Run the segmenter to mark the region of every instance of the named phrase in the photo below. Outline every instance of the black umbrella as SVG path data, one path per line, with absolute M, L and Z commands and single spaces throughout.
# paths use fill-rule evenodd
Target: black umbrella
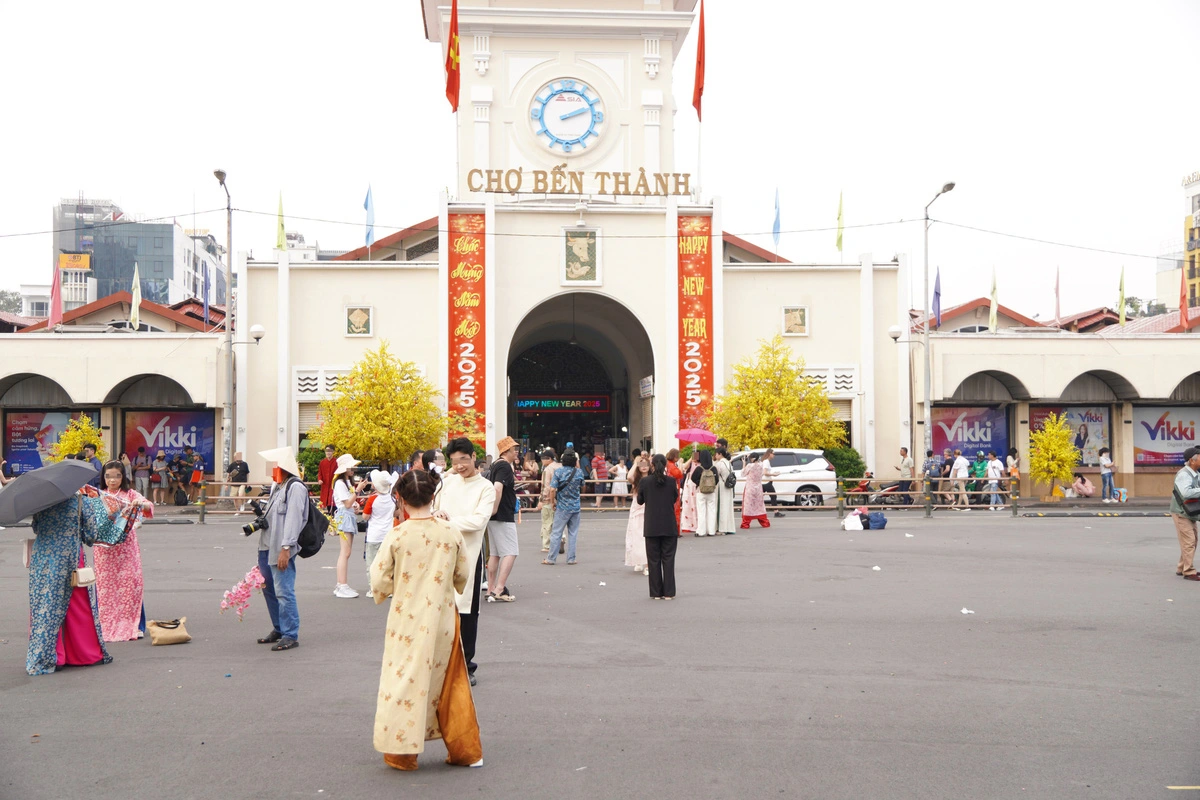
M 65 460 L 23 474 L 0 489 L 0 525 L 10 525 L 68 499 L 83 486 L 96 477 L 98 471 L 89 463 L 76 460 Z

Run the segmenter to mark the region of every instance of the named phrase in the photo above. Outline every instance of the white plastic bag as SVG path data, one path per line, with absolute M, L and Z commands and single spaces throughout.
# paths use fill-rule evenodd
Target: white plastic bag
M 848 531 L 862 531 L 863 529 L 862 523 L 859 515 L 853 514 L 846 517 L 842 522 L 842 529 Z

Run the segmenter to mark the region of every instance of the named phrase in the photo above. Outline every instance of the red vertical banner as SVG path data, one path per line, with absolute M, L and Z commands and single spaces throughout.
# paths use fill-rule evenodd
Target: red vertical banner
M 713 276 L 712 219 L 708 216 L 679 216 L 678 221 L 678 302 L 679 345 L 679 412 L 681 429 L 700 424 L 700 417 L 708 407 L 714 391 L 713 356 Z
M 485 320 L 486 301 L 485 282 L 485 216 L 481 214 L 451 214 L 448 219 L 448 275 L 449 362 L 448 411 L 462 413 L 474 411 L 479 415 L 479 429 L 484 430 L 484 420 L 487 378 L 485 365 L 486 343 Z

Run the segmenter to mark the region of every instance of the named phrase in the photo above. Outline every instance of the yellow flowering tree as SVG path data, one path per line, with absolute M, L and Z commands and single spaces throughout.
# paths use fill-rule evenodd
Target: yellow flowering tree
M 81 453 L 85 444 L 95 445 L 97 449 L 97 457 L 103 462 L 108 461 L 108 452 L 104 442 L 103 433 L 93 422 L 90 416 L 85 413 L 76 418 L 71 419 L 67 428 L 59 438 L 57 443 L 52 445 L 48 449 L 47 462 L 57 462 L 63 460 L 67 455 Z
M 714 398 L 708 418 L 711 430 L 737 448 L 778 447 L 821 449 L 843 446 L 846 440 L 845 431 L 822 385 L 804 376 L 804 359 L 796 357 L 780 335 L 776 334 L 771 340 L 761 340 L 757 354 L 738 363 L 724 394 Z
M 1050 414 L 1045 419 L 1040 430 L 1035 430 L 1030 433 L 1030 460 L 1029 475 L 1035 483 L 1049 484 L 1049 496 L 1053 496 L 1055 485 L 1060 482 L 1065 485 L 1071 481 L 1074 469 L 1080 458 L 1080 452 L 1074 445 L 1073 434 L 1065 415 Z
M 448 419 L 434 401 L 440 394 L 430 381 L 424 378 L 413 363 L 399 360 L 390 353 L 388 343 L 384 341 L 377 350 L 367 351 L 347 375 L 340 379 L 332 396 L 321 403 L 323 422 L 307 432 L 308 437 L 362 460 L 403 463 L 413 451 L 437 446 L 448 429 Z

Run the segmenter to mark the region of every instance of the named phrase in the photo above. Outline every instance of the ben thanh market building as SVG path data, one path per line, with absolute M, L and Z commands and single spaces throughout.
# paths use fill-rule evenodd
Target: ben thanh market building
M 695 0 L 593 0 L 581 3 L 462 0 L 459 6 L 460 103 L 457 122 L 457 181 L 447 195 L 429 187 L 429 218 L 332 261 L 318 261 L 314 250 L 282 249 L 266 260 L 236 260 L 238 342 L 251 326 L 263 326 L 261 344 L 235 347 L 235 448 L 245 453 L 255 475 L 266 475 L 257 451 L 300 443 L 318 418 L 319 403 L 364 351 L 387 339 L 396 355 L 420 366 L 451 408 L 482 412 L 489 451 L 506 434 L 536 445 L 592 444 L 668 449 L 680 424 L 723 387 L 737 362 L 754 354 L 760 341 L 780 333 L 829 394 L 856 447 L 879 477 L 893 475 L 898 447 L 921 448 L 923 441 L 922 353 L 912 329 L 907 258 L 879 262 L 868 253 L 849 264 L 794 264 L 723 229 L 721 199 L 702 193 L 689 166 L 676 161 L 672 116 L 679 111 L 671 93 L 676 60 L 695 22 Z M 981 333 L 972 307 L 931 335 L 935 442 L 968 450 L 1017 447 L 1027 459 L 1029 430 L 1046 408 L 1065 408 L 1088 425 L 1082 451 L 1106 437 L 1117 461 L 1119 483 L 1135 494 L 1164 494 L 1182 441 L 1193 440 L 1200 379 L 1187 365 L 1196 351 L 1194 335 L 1166 332 L 1075 333 L 1046 327 L 1007 310 L 996 333 Z M 45 358 L 63 333 L 0 334 L 0 407 L 6 415 L 30 408 L 73 409 L 82 403 L 75 393 L 42 391 L 46 381 L 65 387 L 71 368 L 102 376 L 144 336 L 89 340 L 72 362 Z M 199 337 L 198 370 L 169 379 L 202 383 L 187 390 L 187 411 L 200 403 L 220 429 L 221 369 L 221 342 Z M 421 6 L 432 58 L 446 58 L 450 8 L 425 0 Z M 97 390 L 86 397 L 89 408 L 114 409 L 113 398 Z M 1169 437 L 1143 435 L 1141 423 L 1161 421 Z

